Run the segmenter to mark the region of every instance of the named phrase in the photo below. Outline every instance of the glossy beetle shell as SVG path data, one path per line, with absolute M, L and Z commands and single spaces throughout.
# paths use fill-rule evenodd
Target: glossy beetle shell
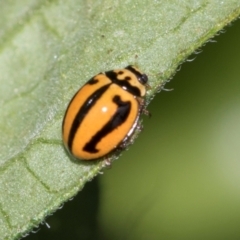
M 112 152 L 125 143 L 131 136 L 136 128 L 141 113 L 144 107 L 144 97 L 146 93 L 146 86 L 148 79 L 146 75 L 133 66 L 129 66 L 124 69 L 114 70 L 98 74 L 89 80 L 74 96 L 70 102 L 67 109 L 63 120 L 62 129 L 63 141 L 66 148 L 75 158 L 83 160 L 94 160 L 105 156 Z

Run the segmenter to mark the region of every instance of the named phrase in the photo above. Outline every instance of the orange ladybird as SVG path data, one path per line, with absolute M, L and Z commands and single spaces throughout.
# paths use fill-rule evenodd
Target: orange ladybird
M 130 65 L 123 69 L 113 70 L 98 74 L 89 80 L 83 87 L 79 89 L 70 102 L 68 106 L 63 120 L 62 129 L 63 142 L 66 148 L 75 158 L 83 160 L 94 160 L 105 156 L 124 145 L 130 138 L 136 129 L 139 119 L 140 114 L 145 111 L 145 102 L 144 97 L 146 93 L 146 88 L 148 79 L 147 75 L 143 73 L 135 67 Z

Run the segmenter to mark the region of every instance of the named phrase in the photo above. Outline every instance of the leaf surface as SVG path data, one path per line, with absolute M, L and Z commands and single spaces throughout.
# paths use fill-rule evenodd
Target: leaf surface
M 20 237 L 39 224 L 47 216 L 75 194 L 105 166 L 101 161 L 78 163 L 70 160 L 62 145 L 61 134 L 61 122 L 66 107 L 73 94 L 90 78 L 99 72 L 122 67 L 131 64 L 137 64 L 141 70 L 148 74 L 152 88 L 148 92 L 147 99 L 148 103 L 157 92 L 161 91 L 161 86 L 175 73 L 177 68 L 185 59 L 219 31 L 238 16 L 240 12 L 240 1 L 234 1 L 140 1 L 87 1 L 79 0 L 61 1 L 27 0 L 13 1 L 9 0 L 1 2 L 0 41 L 0 107 L 0 127 L 1 131 L 0 146 L 0 235 L 5 239 L 11 239 Z

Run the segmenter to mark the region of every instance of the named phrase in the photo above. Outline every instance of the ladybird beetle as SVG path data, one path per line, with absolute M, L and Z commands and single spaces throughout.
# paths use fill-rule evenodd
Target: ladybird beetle
M 94 160 L 106 156 L 115 150 L 125 146 L 137 127 L 140 114 L 149 112 L 145 109 L 145 102 L 144 98 L 146 91 L 148 77 L 137 68 L 130 65 L 123 69 L 113 70 L 98 74 L 90 79 L 83 87 L 79 89 L 70 102 L 68 106 L 63 120 L 62 129 L 63 142 L 67 150 L 76 158 L 82 160 Z

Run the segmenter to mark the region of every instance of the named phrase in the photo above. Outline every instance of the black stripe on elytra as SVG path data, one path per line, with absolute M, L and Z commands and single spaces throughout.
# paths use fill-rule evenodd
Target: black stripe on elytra
M 73 121 L 70 131 L 68 139 L 68 146 L 70 151 L 72 150 L 72 146 L 75 135 L 77 131 L 85 116 L 95 104 L 98 100 L 104 93 L 109 87 L 111 84 L 112 83 L 105 85 L 100 88 L 97 90 L 91 95 L 90 95 L 78 111 Z M 94 78 L 93 80 L 90 84 L 92 83 L 93 85 Z M 91 78 L 90 82 L 92 80 Z
M 136 96 L 141 96 L 141 93 L 138 87 L 136 87 L 132 86 L 128 81 L 132 79 L 130 77 L 126 77 L 125 80 L 120 80 L 116 77 L 118 77 L 118 74 L 116 72 L 112 71 L 107 71 L 109 72 L 105 72 L 106 76 L 114 83 L 125 89 L 127 91 L 131 93 Z
M 83 150 L 90 153 L 96 153 L 100 150 L 96 149 L 96 145 L 101 141 L 101 139 L 105 137 L 115 129 L 124 123 L 128 117 L 131 109 L 131 102 L 127 101 L 122 101 L 119 95 L 117 95 L 113 97 L 113 101 L 117 106 L 117 110 L 115 114 L 112 117 L 91 139 L 84 147 Z
M 81 89 L 74 94 L 76 95 L 74 95 L 69 103 L 65 113 L 64 120 L 62 126 L 62 131 L 64 131 L 65 118 L 69 108 L 70 107 L 72 102 L 75 98 L 75 97 Z M 99 80 L 94 78 L 95 77 L 91 78 L 88 82 L 88 84 L 93 85 L 99 82 Z
M 128 69 L 130 71 L 138 78 L 139 82 L 143 84 L 144 85 L 148 82 L 148 78 L 146 74 L 142 73 L 141 73 L 135 69 L 135 68 L 130 65 L 128 66 L 124 69 Z
M 87 83 L 91 85 L 93 85 L 99 82 L 100 81 L 96 78 L 94 77 L 90 79 Z

